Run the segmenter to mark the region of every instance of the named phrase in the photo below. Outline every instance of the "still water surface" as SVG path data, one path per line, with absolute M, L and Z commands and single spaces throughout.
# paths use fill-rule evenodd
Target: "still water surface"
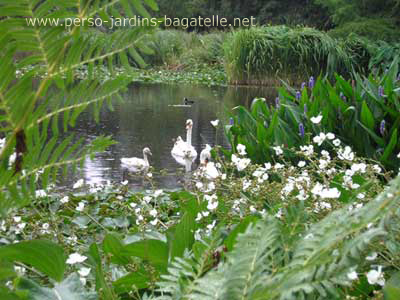
M 142 151 L 143 147 L 149 147 L 153 154 L 150 158 L 150 164 L 155 170 L 166 169 L 170 175 L 153 177 L 158 187 L 172 189 L 181 186 L 181 179 L 176 174 L 177 169 L 182 167 L 175 162 L 170 153 L 176 139 L 179 135 L 186 139 L 185 123 L 188 118 L 193 120 L 193 130 L 192 143 L 199 154 L 205 144 L 215 145 L 215 143 L 230 148 L 224 136 L 222 125 L 227 124 L 233 107 L 240 105 L 249 106 L 254 97 L 264 97 L 271 100 L 276 97 L 276 90 L 272 88 L 258 87 L 214 87 L 185 85 L 143 84 L 131 84 L 123 96 L 124 102 L 114 102 L 114 112 L 104 108 L 101 113 L 100 122 L 96 124 L 90 112 L 81 115 L 74 130 L 77 136 L 82 137 L 89 141 L 100 135 L 110 136 L 118 143 L 109 148 L 106 152 L 97 154 L 94 160 L 87 159 L 83 168 L 75 174 L 67 179 L 63 179 L 60 185 L 69 188 L 78 179 L 83 178 L 87 184 L 98 183 L 103 183 L 109 180 L 113 182 L 129 181 L 130 187 L 139 189 L 143 188 L 143 181 L 120 167 L 120 161 L 121 157 L 142 157 Z M 196 102 L 190 107 L 174 107 L 170 105 L 182 104 L 184 96 Z M 209 121 L 220 119 L 220 126 L 216 130 Z M 197 168 L 198 158 L 192 168 Z

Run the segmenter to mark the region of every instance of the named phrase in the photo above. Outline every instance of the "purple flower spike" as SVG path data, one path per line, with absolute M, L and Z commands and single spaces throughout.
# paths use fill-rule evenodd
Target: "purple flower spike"
M 314 78 L 312 75 L 309 80 L 309 88 L 313 88 L 315 83 Z
M 340 98 L 345 101 L 346 101 L 346 97 L 341 91 L 340 93 Z
M 304 114 L 307 114 L 308 109 L 307 108 L 307 104 L 304 104 Z
M 276 97 L 275 101 L 275 105 L 276 109 L 279 109 L 280 107 L 280 101 L 279 97 Z
M 299 125 L 299 135 L 303 138 L 305 134 L 304 127 L 304 126 L 301 122 Z
M 298 101 L 301 97 L 301 92 L 300 91 L 296 91 L 296 98 Z
M 383 97 L 384 95 L 384 89 L 381 85 L 380 87 L 379 85 L 378 92 L 379 97 Z
M 382 120 L 380 124 L 380 134 L 383 136 L 385 132 L 385 120 Z
M 234 125 L 234 120 L 231 116 L 229 120 L 229 125 Z
M 303 90 L 305 88 L 306 84 L 305 82 L 302 82 L 301 86 L 301 90 Z

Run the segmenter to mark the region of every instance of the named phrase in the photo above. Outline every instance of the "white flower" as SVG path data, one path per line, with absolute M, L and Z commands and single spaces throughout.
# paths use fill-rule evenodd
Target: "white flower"
M 358 279 L 358 275 L 356 271 L 354 270 L 353 270 L 348 273 L 347 274 L 347 278 L 350 280 L 354 280 Z
M 375 260 L 377 258 L 378 254 L 376 252 L 372 252 L 369 256 L 366 257 L 366 260 L 371 261 Z
M 238 144 L 237 146 L 237 150 L 240 156 L 241 155 L 246 155 L 247 153 L 246 154 L 246 149 L 245 145 L 241 144 Z
M 311 122 L 315 124 L 319 124 L 320 123 L 322 119 L 322 115 L 317 115 L 319 116 L 313 117 L 310 118 Z
M 277 156 L 281 155 L 282 153 L 283 155 L 283 151 L 281 147 L 280 146 L 276 146 L 272 148 L 274 149 Z
M 352 161 L 354 158 L 354 154 L 349 146 L 346 146 L 344 150 L 343 149 L 339 149 L 338 152 L 338 157 L 342 160 L 348 160 Z
M 69 201 L 69 197 L 67 196 L 64 197 L 59 201 L 64 204 L 68 202 Z
M 156 226 L 159 220 L 156 218 L 154 220 L 150 221 L 150 224 L 154 226 Z
M 310 146 L 300 146 L 301 151 L 302 151 L 305 156 L 311 156 L 314 152 L 314 150 L 313 145 L 308 145 Z
M 138 205 L 137 204 L 132 202 L 133 203 L 128 204 L 133 208 L 134 208 Z
M 43 229 L 46 230 L 49 228 L 49 224 L 48 223 L 44 223 L 42 226 Z
M 153 209 L 150 211 L 150 215 L 153 217 L 156 217 L 157 215 L 157 210 Z
M 218 201 L 210 201 L 209 203 L 208 201 L 207 209 L 211 211 L 216 209 L 218 206 Z
M 331 140 L 335 139 L 335 135 L 334 134 L 329 132 L 329 133 L 326 134 L 327 139 Z
M 84 181 L 83 179 L 79 179 L 73 186 L 73 189 L 77 189 L 82 187 L 84 185 Z
M 266 163 L 264 164 L 265 170 L 268 170 L 272 168 L 272 167 L 271 163 Z
M 72 253 L 74 254 L 70 254 L 66 262 L 68 264 L 73 264 L 80 263 L 84 262 L 87 258 L 86 256 L 81 255 L 78 253 Z
M 400 158 L 400 151 L 397 156 L 397 158 Z
M 305 240 L 310 239 L 311 239 L 315 236 L 311 233 L 307 234 L 304 238 Z
M 215 219 L 212 223 L 212 224 L 207 225 L 207 229 L 210 231 L 214 228 L 216 224 L 216 220 Z
M 227 176 L 227 174 L 225 173 L 221 175 L 221 179 L 224 180 L 226 180 Z
M 364 173 L 366 172 L 366 167 L 367 167 L 365 163 L 361 163 L 359 164 L 354 164 L 351 166 L 351 170 L 355 173 L 357 172 Z
M 371 270 L 367 273 L 367 277 L 369 284 L 378 284 L 382 286 L 384 286 L 385 282 L 382 271 L 382 266 L 378 266 L 378 270 Z
M 91 270 L 91 268 L 83 267 L 79 269 L 78 272 L 80 276 L 84 277 L 88 276 Z
M 325 141 L 326 137 L 325 133 L 322 133 L 322 131 L 319 135 L 314 137 L 313 140 L 314 143 L 318 144 L 318 146 L 321 146 L 324 141 Z
M 320 159 L 319 162 L 319 167 L 321 170 L 326 168 L 328 166 L 329 162 L 329 161 L 322 159 Z
M 144 219 L 144 217 L 142 215 L 138 215 L 136 221 L 136 225 L 139 225 L 141 221 L 142 222 Z
M 374 165 L 372 166 L 374 167 L 372 167 L 375 173 L 379 173 L 378 174 L 382 172 L 382 170 L 380 166 L 376 164 Z
M 281 218 L 282 217 L 282 213 L 283 213 L 281 208 L 280 207 L 278 211 L 275 215 L 276 218 Z
M 323 189 L 320 194 L 321 198 L 339 198 L 341 194 L 339 190 L 336 188 L 332 188 L 328 189 Z
M 212 125 L 212 126 L 217 127 L 219 123 L 219 120 L 218 119 L 210 122 Z
M 363 193 L 359 193 L 357 196 L 358 199 L 364 199 L 365 198 L 365 194 Z
M 152 199 L 152 197 L 150 196 L 144 196 L 143 199 L 146 203 L 149 203 Z
M 251 160 L 248 158 L 240 158 L 233 154 L 231 160 L 232 158 L 232 162 L 235 164 L 238 171 L 242 171 L 250 164 Z
M 198 222 L 203 218 L 202 214 L 199 212 L 196 217 L 195 221 Z
M 126 181 L 122 181 L 121 183 L 124 187 L 125 186 L 128 184 L 128 180 L 124 180 Z
M 76 206 L 76 210 L 82 212 L 84 210 L 85 204 L 82 200 L 80 203 L 79 201 L 77 208 Z
M 338 139 L 335 139 L 333 142 L 334 146 L 338 147 L 341 143 L 342 142 Z
M 21 276 L 22 276 L 26 273 L 26 269 L 24 267 L 20 266 L 14 266 L 14 268 L 15 272 L 19 274 Z
M 20 223 L 17 225 L 18 231 L 17 229 L 16 233 L 20 233 L 26 226 L 26 223 Z
M 203 187 L 203 183 L 201 182 L 196 182 L 195 186 L 196 186 L 197 189 L 201 190 Z
M 156 198 L 163 194 L 163 190 L 161 189 L 157 190 L 154 192 L 154 197 Z
M 47 196 L 47 194 L 45 190 L 38 190 L 35 192 L 35 196 L 38 198 L 42 198 Z
M 21 217 L 20 216 L 16 216 L 14 217 L 13 218 L 14 222 L 18 223 L 21 222 Z
M 319 195 L 321 192 L 323 188 L 323 185 L 318 182 L 317 182 L 314 187 L 311 191 L 311 193 L 315 195 Z
M 152 173 L 147 173 L 146 176 L 150 178 L 152 178 L 153 174 L 152 176 Z
M 276 170 L 284 168 L 284 165 L 279 163 L 276 163 L 274 166 L 274 167 Z

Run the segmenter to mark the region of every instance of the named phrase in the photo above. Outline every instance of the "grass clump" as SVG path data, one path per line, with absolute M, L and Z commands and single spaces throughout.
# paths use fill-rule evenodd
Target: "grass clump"
M 303 27 L 290 28 L 286 26 L 271 26 L 267 27 L 253 28 L 247 30 L 240 30 L 232 33 L 224 44 L 226 69 L 231 83 L 260 84 L 277 81 L 278 77 L 287 79 L 291 82 L 301 82 L 301 78 L 322 73 L 331 75 L 335 72 L 346 72 L 352 69 L 352 61 L 350 56 L 340 44 L 328 35 L 315 29 Z

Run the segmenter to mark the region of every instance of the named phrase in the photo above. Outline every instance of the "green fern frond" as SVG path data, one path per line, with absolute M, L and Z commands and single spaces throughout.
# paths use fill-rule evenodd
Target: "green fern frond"
M 311 227 L 304 235 L 293 242 L 293 249 L 287 249 L 281 241 L 282 229 L 279 225 L 279 221 L 274 218 L 270 217 L 249 227 L 244 234 L 239 235 L 233 251 L 226 255 L 226 260 L 202 276 L 192 280 L 192 287 L 189 294 L 181 293 L 182 289 L 176 288 L 161 290 L 172 294 L 170 299 L 310 299 L 340 299 L 343 295 L 340 287 L 351 285 L 347 275 L 351 268 L 363 262 L 362 257 L 368 246 L 376 239 L 384 236 L 391 223 L 392 218 L 399 215 L 400 185 L 400 176 L 398 176 L 385 191 L 374 200 L 359 209 L 351 209 L 351 205 L 335 211 Z M 175 265 L 174 275 L 166 277 L 167 282 L 173 281 L 175 285 L 159 285 L 163 287 L 176 287 L 183 279 L 192 274 L 188 264 L 179 263 Z

